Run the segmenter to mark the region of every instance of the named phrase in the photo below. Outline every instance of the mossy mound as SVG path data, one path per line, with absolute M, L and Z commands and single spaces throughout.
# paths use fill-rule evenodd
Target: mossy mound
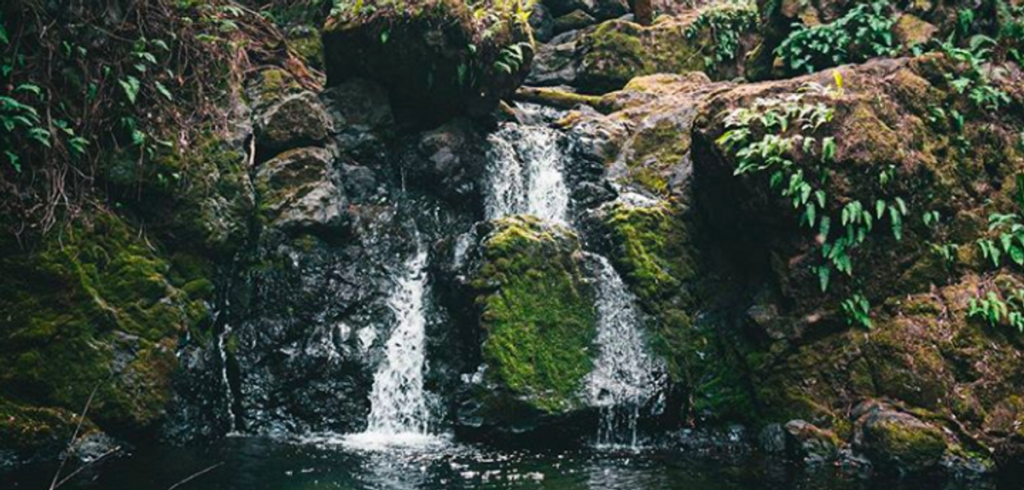
M 736 45 L 729 47 L 723 46 L 715 36 L 715 31 L 701 19 L 707 19 L 704 10 L 694 10 L 676 16 L 662 15 L 650 26 L 644 26 L 622 19 L 610 20 L 585 33 L 579 41 L 576 54 L 579 64 L 576 86 L 585 93 L 604 93 L 622 88 L 634 77 L 657 74 L 679 74 L 694 71 L 706 71 L 712 78 L 721 79 L 742 75 L 739 62 L 755 34 L 752 29 L 743 29 L 736 32 Z M 715 55 L 723 58 L 718 62 L 710 62 Z M 722 48 L 731 52 L 718 53 Z
M 408 115 L 437 121 L 462 113 L 479 115 L 491 112 L 500 100 L 514 92 L 529 71 L 534 51 L 527 13 L 520 2 L 501 0 L 466 2 L 462 0 L 420 0 L 403 2 L 361 1 L 342 1 L 322 29 L 329 85 L 336 85 L 352 78 L 368 78 L 387 88 L 396 109 Z
M 251 180 L 247 168 L 248 156 L 226 140 L 226 134 L 205 133 L 203 138 L 188 145 L 179 142 L 172 147 L 159 149 L 149 158 L 140 159 L 132 152 L 114 152 L 102 168 L 104 180 L 110 185 L 113 196 L 139 215 L 152 222 L 154 231 L 165 242 L 212 257 L 228 257 L 238 251 L 249 237 L 251 216 L 255 205 Z
M 582 253 L 577 237 L 564 228 L 545 225 L 532 217 L 513 217 L 497 221 L 483 242 L 483 263 L 473 279 L 473 287 L 478 291 L 477 302 L 482 309 L 481 322 L 485 335 L 481 349 L 487 372 L 499 386 L 520 401 L 547 413 L 562 413 L 581 408 L 583 402 L 579 397 L 583 379 L 591 371 L 592 343 L 596 334 L 594 295 L 581 270 Z
M 68 229 L 51 234 L 36 250 L 6 255 L 0 263 L 3 278 L 0 310 L 5 312 L 0 321 L 0 394 L 30 411 L 39 407 L 75 411 L 82 410 L 94 389 L 96 393 L 88 414 L 103 430 L 130 437 L 141 437 L 162 419 L 166 405 L 172 396 L 171 377 L 177 365 L 175 350 L 179 336 L 207 316 L 206 302 L 183 291 L 187 289 L 202 298 L 210 289 L 182 284 L 183 276 L 174 277 L 179 284 L 172 283 L 171 264 L 158 256 L 134 229 L 112 215 L 96 212 L 76 219 Z M 16 250 L 17 245 L 8 243 L 4 250 Z

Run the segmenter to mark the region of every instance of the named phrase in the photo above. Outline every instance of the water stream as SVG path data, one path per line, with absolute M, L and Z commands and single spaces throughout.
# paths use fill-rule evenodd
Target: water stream
M 390 445 L 416 445 L 429 442 L 432 438 L 429 433 L 429 413 L 424 386 L 424 376 L 426 344 L 424 302 L 427 285 L 426 269 L 428 256 L 426 247 L 420 246 L 415 254 L 406 263 L 387 304 L 394 314 L 396 325 L 385 346 L 385 357 L 375 374 L 370 398 L 371 408 L 366 431 L 347 438 L 353 444 L 365 446 Z
M 659 393 L 663 383 L 664 363 L 649 353 L 640 326 L 641 318 L 636 306 L 636 299 L 626 286 L 607 258 L 594 254 L 598 267 L 597 301 L 598 317 L 598 334 L 597 341 L 600 351 L 593 370 L 587 378 L 588 401 L 594 406 L 600 407 L 602 416 L 598 434 L 598 444 L 604 446 L 625 445 L 636 448 L 639 443 L 637 425 L 641 409 Z

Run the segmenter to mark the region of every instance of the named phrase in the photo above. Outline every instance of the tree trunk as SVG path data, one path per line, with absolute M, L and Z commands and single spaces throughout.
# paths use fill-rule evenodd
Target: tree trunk
M 645 26 L 650 25 L 653 21 L 653 9 L 652 0 L 634 0 L 633 5 L 633 10 L 636 22 Z

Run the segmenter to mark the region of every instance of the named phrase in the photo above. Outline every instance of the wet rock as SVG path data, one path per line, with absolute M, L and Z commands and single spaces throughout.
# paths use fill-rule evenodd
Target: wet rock
M 571 31 L 557 35 L 548 42 L 538 46 L 532 68 L 525 80 L 525 84 L 537 86 L 574 85 L 578 74 L 578 68 L 577 49 L 578 41 L 582 34 L 578 31 Z
M 533 6 L 530 13 L 529 22 L 535 40 L 545 44 L 555 36 L 554 27 L 554 16 L 544 4 L 539 2 Z
M 261 165 L 256 175 L 256 186 L 260 201 L 261 216 L 268 225 L 284 230 L 295 231 L 314 229 L 335 232 L 344 228 L 349 220 L 346 210 L 347 200 L 337 182 L 330 152 L 319 148 L 302 148 L 283 153 Z
M 909 414 L 901 412 L 880 403 L 867 402 L 862 406 L 855 409 L 855 414 L 863 414 L 857 417 L 854 440 L 854 447 L 868 457 L 877 468 L 900 473 L 919 473 L 935 470 L 940 463 L 947 449 L 947 442 L 941 430 Z
M 408 172 L 406 177 L 411 185 L 427 184 L 431 191 L 459 205 L 478 203 L 480 198 L 478 186 L 483 174 L 486 164 L 487 147 L 485 137 L 471 121 L 466 119 L 456 119 L 438 128 L 422 133 L 416 137 L 402 157 L 402 168 Z
M 330 121 L 325 108 L 316 95 L 310 92 L 304 92 L 286 98 L 272 107 L 260 117 L 257 129 L 258 141 L 258 148 L 263 155 L 271 156 L 282 151 L 325 141 L 331 130 Z
M 384 163 L 387 140 L 393 135 L 395 122 L 387 92 L 383 87 L 367 80 L 355 79 L 324 90 L 324 97 L 328 104 L 328 111 L 333 123 L 333 140 L 339 151 L 355 157 L 363 163 Z
M 785 424 L 784 428 L 785 434 L 785 443 L 786 451 L 790 458 L 803 461 L 810 464 L 818 464 L 834 460 L 838 457 L 838 447 L 839 439 L 833 432 L 821 429 L 814 425 L 802 420 L 794 420 Z
M 488 5 L 469 6 L 460 0 L 422 1 L 396 3 L 372 0 L 359 8 L 349 5 L 335 10 L 323 29 L 328 85 L 337 85 L 353 78 L 366 78 L 385 86 L 396 109 L 410 119 L 437 123 L 459 114 L 481 115 L 490 113 L 501 99 L 514 92 L 529 71 L 534 52 L 527 21 L 514 15 L 473 15 L 474 9 L 499 9 Z
M 594 24 L 596 21 L 592 16 L 581 10 L 576 10 L 561 16 L 555 19 L 553 28 L 556 34 L 578 29 Z

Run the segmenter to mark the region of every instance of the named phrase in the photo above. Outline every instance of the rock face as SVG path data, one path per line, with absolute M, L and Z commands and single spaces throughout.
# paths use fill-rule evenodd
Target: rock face
M 324 27 L 323 34 L 329 86 L 354 78 L 368 78 L 386 88 L 396 108 L 405 114 L 440 122 L 455 114 L 483 115 L 493 110 L 499 100 L 514 91 L 529 71 L 534 51 L 526 16 L 515 11 L 510 5 L 487 2 L 476 7 L 481 15 L 475 15 L 473 9 L 460 0 L 418 1 L 399 4 L 381 1 L 347 2 L 340 5 Z
M 704 107 L 694 130 L 695 202 L 734 262 L 747 264 L 746 282 L 761 289 L 747 301 L 738 350 L 753 389 L 749 395 L 769 421 L 800 418 L 849 439 L 849 425 L 859 419 L 846 408 L 866 398 L 890 397 L 931 415 L 928 423 L 945 425 L 965 447 L 998 447 L 1005 438 L 988 429 L 990 414 L 1006 411 L 1010 393 L 996 386 L 1012 386 L 1020 371 L 1011 361 L 1022 354 L 1015 342 L 1005 340 L 1006 325 L 983 322 L 970 307 L 991 291 L 1012 291 L 1019 279 L 1012 273 L 981 261 L 978 241 L 990 236 L 984 222 L 997 208 L 1017 212 L 1013 179 L 1023 159 L 1014 142 L 1017 118 L 994 117 L 957 93 L 943 74 L 963 69 L 938 54 L 912 59 L 881 61 L 840 69 L 841 91 L 833 74 L 778 82 L 738 86 L 715 95 Z M 873 419 L 863 450 L 881 465 L 912 472 L 932 466 L 945 445 L 935 429 L 921 428 L 902 414 Z M 787 162 L 762 172 L 759 158 L 787 145 L 768 147 L 763 154 L 742 153 L 747 146 L 797 135 L 802 139 L 779 154 Z M 951 121 L 933 115 L 936 106 L 955 108 L 963 115 L 960 144 L 945 135 Z M 769 111 L 793 119 L 786 130 L 751 123 Z M 870 208 L 872 227 L 857 226 L 868 218 L 853 218 L 851 202 Z M 791 180 L 795 168 L 812 168 L 826 180 Z M 923 440 L 903 441 L 896 432 L 904 425 L 924 433 Z M 846 241 L 844 259 L 821 250 Z M 1015 105 L 1021 101 L 1012 85 L 999 85 L 1012 99 Z M 934 222 L 921 216 L 934 210 L 943 218 Z M 952 244 L 945 255 L 931 243 Z M 828 115 L 819 124 L 809 121 L 815 113 Z M 825 216 L 838 231 L 821 228 Z M 793 194 L 793 181 L 807 189 Z M 814 217 L 808 216 L 806 202 L 815 207 Z M 904 444 L 915 447 L 901 457 Z M 771 185 L 774 177 L 788 185 Z

